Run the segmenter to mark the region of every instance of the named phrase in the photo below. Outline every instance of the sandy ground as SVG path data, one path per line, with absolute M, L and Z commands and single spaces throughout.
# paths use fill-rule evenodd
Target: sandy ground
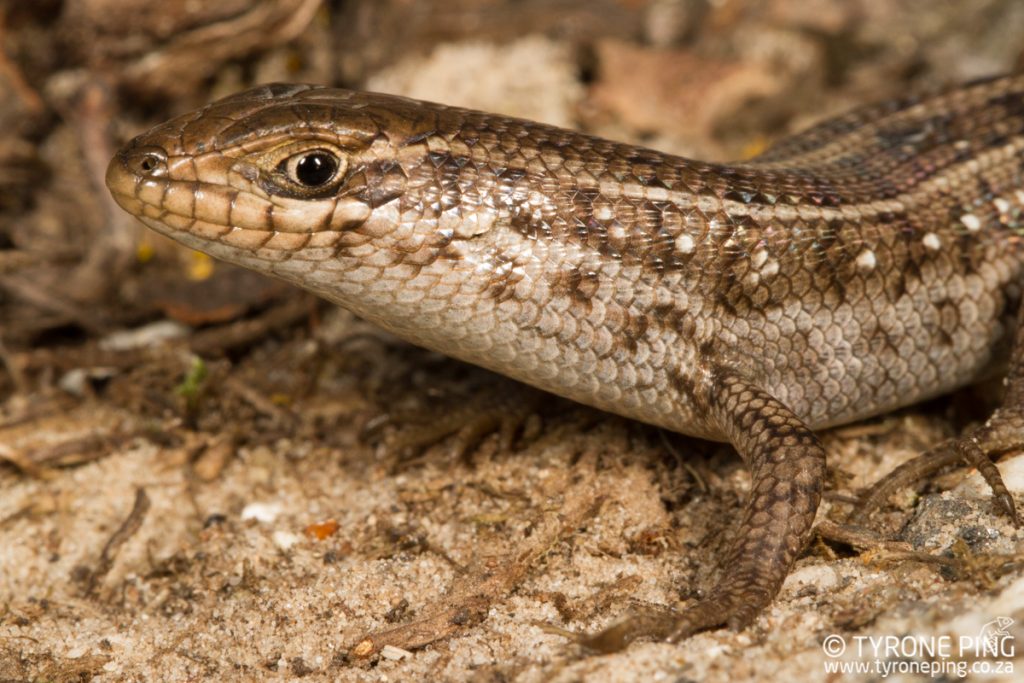
M 816 680 L 836 661 L 873 662 L 874 656 L 828 657 L 821 648 L 831 633 L 853 642 L 857 636 L 934 638 L 975 634 L 999 616 L 1014 619 L 1008 633 L 1018 637 L 1024 612 L 1023 535 L 995 513 L 980 478 L 960 470 L 941 481 L 945 492 L 901 497 L 897 508 L 874 518 L 892 541 L 859 553 L 841 544 L 815 543 L 800 561 L 775 604 L 746 632 L 713 631 L 680 644 L 636 643 L 620 653 L 602 655 L 581 649 L 568 634 L 599 630 L 632 609 L 676 603 L 706 582 L 749 480 L 730 450 L 672 437 L 670 445 L 693 469 L 680 469 L 657 431 L 563 403 L 543 408 L 535 439 L 504 453 L 488 438 L 469 460 L 453 457 L 443 443 L 411 461 L 398 461 L 357 442 L 360 406 L 356 391 L 342 380 L 292 407 L 296 412 L 329 415 L 339 446 L 318 447 L 289 437 L 219 455 L 216 440 L 199 453 L 190 441 L 160 446 L 153 437 L 132 438 L 93 462 L 26 473 L 0 472 L 0 571 L 5 578 L 0 644 L 0 680 L 515 680 L 519 681 L 736 680 Z M 944 434 L 943 404 L 859 426 L 858 433 L 828 432 L 826 438 L 833 478 L 849 493 Z M 5 447 L 26 453 L 45 449 L 47 436 L 98 435 L 107 424 L 129 432 L 138 416 L 88 402 L 1 431 Z M 366 636 L 449 609 L 453 603 L 471 606 L 446 620 L 458 624 L 451 636 L 411 652 L 399 648 L 363 660 L 352 653 Z M 1011 490 L 1024 491 L 1024 457 L 1005 461 L 1001 469 Z M 463 601 L 495 581 L 504 587 L 486 601 Z M 389 364 L 414 363 L 424 354 L 399 350 Z M 142 489 L 149 505 L 124 531 Z M 525 558 L 530 558 L 520 581 L 500 583 Z M 1020 665 L 1016 658 L 989 659 L 991 666 Z M 164 427 L 149 423 L 140 433 L 157 433 Z

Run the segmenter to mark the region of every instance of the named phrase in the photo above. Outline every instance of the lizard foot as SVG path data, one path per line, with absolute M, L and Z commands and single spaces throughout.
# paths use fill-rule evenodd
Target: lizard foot
M 771 600 L 772 595 L 762 591 L 747 591 L 740 585 L 731 593 L 724 587 L 712 595 L 682 610 L 658 609 L 653 608 L 643 613 L 632 615 L 600 632 L 580 638 L 580 645 L 604 653 L 618 652 L 634 640 L 644 638 L 677 643 L 700 631 L 722 626 L 739 630 L 748 626 Z
M 705 598 L 678 612 L 657 610 L 637 615 L 594 635 L 582 638 L 582 644 L 603 651 L 619 649 L 638 637 L 647 637 L 678 642 L 701 630 L 725 625 L 738 629 L 747 626 L 775 597 L 798 554 L 808 542 L 825 474 L 825 452 L 814 433 L 782 403 L 741 376 L 725 370 L 717 370 L 708 400 L 717 425 L 744 459 L 752 474 L 751 492 L 731 544 L 720 565 L 722 575 Z
M 1008 452 L 1024 450 L 1024 410 L 1003 408 L 994 412 L 988 421 L 979 427 L 957 438 L 950 439 L 901 465 L 873 485 L 862 494 L 859 502 L 847 519 L 848 524 L 860 525 L 896 491 L 925 480 L 944 468 L 962 463 L 976 468 L 992 489 L 994 502 L 1000 512 L 1007 516 L 1016 527 L 1021 525 L 1012 496 L 1005 485 L 992 457 Z
M 386 451 L 394 453 L 407 453 L 420 451 L 450 437 L 449 454 L 455 459 L 466 457 L 482 440 L 491 434 L 498 433 L 498 448 L 502 451 L 511 450 L 517 435 L 524 430 L 528 420 L 536 412 L 541 400 L 541 393 L 521 384 L 502 381 L 479 384 L 457 394 L 435 397 L 431 405 L 393 409 L 374 420 L 364 428 L 362 436 L 364 440 L 379 442 Z

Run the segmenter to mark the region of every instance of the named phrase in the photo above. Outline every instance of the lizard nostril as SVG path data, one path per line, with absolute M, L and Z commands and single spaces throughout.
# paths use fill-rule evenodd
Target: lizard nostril
M 157 177 L 165 175 L 167 171 L 167 153 L 159 147 L 143 147 L 126 152 L 123 157 L 125 165 L 130 171 L 136 175 L 150 177 Z

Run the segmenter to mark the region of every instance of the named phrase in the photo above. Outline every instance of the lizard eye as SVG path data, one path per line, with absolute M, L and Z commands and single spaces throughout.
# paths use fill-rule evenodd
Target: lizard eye
M 307 188 L 317 188 L 326 184 L 335 178 L 341 165 L 339 158 L 331 151 L 323 149 L 314 149 L 297 154 L 282 161 L 278 167 L 279 171 L 285 174 L 292 182 Z

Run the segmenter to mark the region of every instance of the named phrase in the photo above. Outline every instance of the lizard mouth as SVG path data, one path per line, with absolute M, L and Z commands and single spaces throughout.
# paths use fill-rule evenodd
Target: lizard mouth
M 171 160 L 161 148 L 150 145 L 134 148 L 130 145 L 113 158 L 107 169 L 106 182 L 113 198 L 118 205 L 164 235 L 181 240 L 185 234 L 208 241 L 223 241 L 228 235 L 233 246 L 253 249 L 262 247 L 273 235 L 273 230 L 265 228 L 257 222 L 260 216 L 266 216 L 268 203 L 252 194 L 227 185 L 200 180 L 194 172 L 183 178 L 181 171 L 189 164 L 180 157 Z
M 136 140 L 117 153 L 108 165 L 105 181 L 115 202 L 158 232 L 194 248 L 207 249 L 218 244 L 253 253 L 262 258 L 276 261 L 291 258 L 302 251 L 306 257 L 327 257 L 323 250 L 336 244 L 344 228 L 367 219 L 370 209 L 360 202 L 293 200 L 265 195 L 255 183 L 259 171 L 250 164 L 219 151 L 204 154 L 171 156 L 159 145 L 139 144 Z

